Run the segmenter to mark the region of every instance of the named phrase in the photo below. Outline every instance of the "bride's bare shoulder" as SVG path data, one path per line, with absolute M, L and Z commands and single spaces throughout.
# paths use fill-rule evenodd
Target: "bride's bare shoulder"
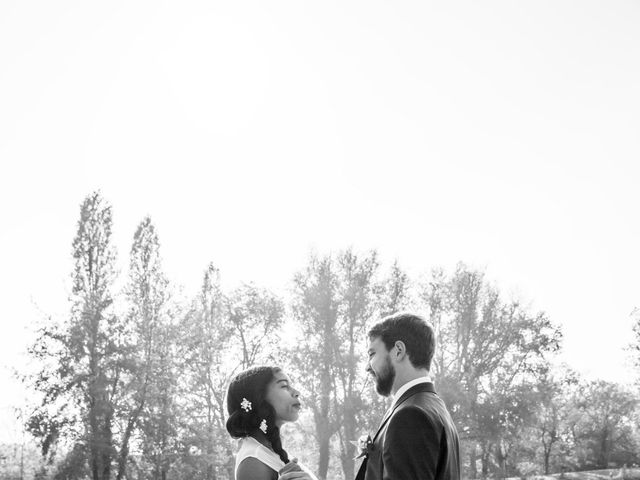
M 265 464 L 256 458 L 251 457 L 247 457 L 239 464 L 236 475 L 236 480 L 277 480 L 277 472 L 276 472 Z

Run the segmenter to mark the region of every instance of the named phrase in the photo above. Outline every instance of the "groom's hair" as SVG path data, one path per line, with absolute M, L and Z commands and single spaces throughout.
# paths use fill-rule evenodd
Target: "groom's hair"
M 396 341 L 402 341 L 405 345 L 408 356 L 412 365 L 417 368 L 424 368 L 430 371 L 431 363 L 435 349 L 435 336 L 431 326 L 423 317 L 411 313 L 401 312 L 386 317 L 370 329 L 368 334 L 370 339 L 380 338 L 384 343 L 387 350 L 391 350 Z

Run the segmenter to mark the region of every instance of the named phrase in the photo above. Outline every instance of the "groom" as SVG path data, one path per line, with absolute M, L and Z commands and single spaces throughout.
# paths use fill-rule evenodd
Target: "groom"
M 369 331 L 369 343 L 367 372 L 374 377 L 377 392 L 384 396 L 394 395 L 392 406 L 384 417 L 357 475 L 355 480 L 456 480 L 460 480 L 459 441 L 455 426 L 442 400 L 436 394 L 429 372 L 435 347 L 434 333 L 430 325 L 420 316 L 408 313 L 398 313 L 385 318 Z

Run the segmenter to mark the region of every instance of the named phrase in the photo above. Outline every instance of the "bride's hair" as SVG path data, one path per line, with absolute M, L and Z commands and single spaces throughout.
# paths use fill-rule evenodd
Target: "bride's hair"
M 279 429 L 275 424 L 275 409 L 266 399 L 267 389 L 271 381 L 275 378 L 275 374 L 281 371 L 279 367 L 260 366 L 250 368 L 239 373 L 232 379 L 227 392 L 227 408 L 229 416 L 226 423 L 226 427 L 230 435 L 234 438 L 241 438 L 249 436 L 261 427 L 262 421 L 266 421 L 267 429 L 266 436 L 274 450 L 285 464 L 289 462 L 288 454 L 282 447 Z M 245 402 L 250 402 L 251 407 Z

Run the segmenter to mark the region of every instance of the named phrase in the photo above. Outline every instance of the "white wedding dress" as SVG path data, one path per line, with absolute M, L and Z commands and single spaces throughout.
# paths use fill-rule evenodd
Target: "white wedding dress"
M 240 463 L 245 459 L 249 457 L 255 458 L 277 472 L 284 467 L 284 463 L 277 454 L 263 445 L 252 437 L 245 437 L 239 441 L 239 449 L 236 456 L 234 477 L 237 479 L 237 473 Z M 300 467 L 314 480 L 318 479 L 303 465 L 299 463 Z

